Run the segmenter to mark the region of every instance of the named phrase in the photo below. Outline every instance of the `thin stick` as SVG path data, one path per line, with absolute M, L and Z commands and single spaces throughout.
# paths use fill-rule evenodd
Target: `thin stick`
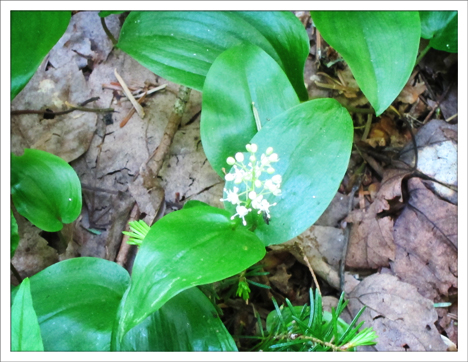
M 124 127 L 130 119 L 134 114 L 136 110 L 134 109 L 136 108 L 132 108 L 126 116 L 121 122 L 120 124 L 120 128 Z M 146 98 L 146 93 L 144 93 L 138 101 L 139 104 L 143 103 L 143 102 Z
M 314 281 L 316 287 L 321 295 L 322 295 L 316 276 L 305 252 L 300 243 L 296 243 L 297 245 L 300 249 L 303 256 L 303 258 L 307 265 L 310 271 Z
M 11 269 L 11 270 L 13 273 L 16 279 L 18 280 L 19 284 L 21 284 L 23 280 L 23 279 L 20 275 L 19 273 L 13 265 L 14 264 L 10 263 Z
M 139 116 L 143 119 L 145 115 L 145 113 L 143 109 L 139 103 L 137 102 L 128 88 L 126 84 L 115 68 L 114 73 L 119 82 L 120 83 L 125 94 L 135 108 Z
M 130 237 L 130 236 L 123 234 L 121 245 L 118 254 L 116 258 L 116 262 L 123 267 L 127 262 L 128 255 L 132 245 L 127 243 L 127 242 Z M 137 221 L 139 218 L 140 213 L 139 212 L 138 204 L 135 201 L 135 203 L 130 214 L 128 221 L 125 228 L 125 231 L 130 231 L 130 229 L 129 222 L 133 221 Z
M 77 106 L 73 106 L 67 110 L 58 112 L 49 111 L 33 110 L 15 110 L 11 111 L 11 115 L 37 114 L 39 114 L 51 116 L 57 116 L 67 114 L 76 111 L 92 112 L 101 113 L 114 112 L 114 108 L 90 108 Z
M 258 112 L 255 106 L 255 102 L 252 102 L 252 108 L 256 124 L 257 130 L 258 131 L 260 131 L 262 127 Z
M 140 173 L 144 179 L 144 184 L 147 189 L 155 187 L 156 178 L 163 164 L 164 159 L 169 150 L 176 132 L 179 127 L 182 117 L 185 111 L 186 104 L 189 100 L 191 89 L 184 86 L 180 86 L 177 100 L 174 105 L 174 110 L 165 129 L 164 134 L 160 143 L 148 160 L 141 168 Z

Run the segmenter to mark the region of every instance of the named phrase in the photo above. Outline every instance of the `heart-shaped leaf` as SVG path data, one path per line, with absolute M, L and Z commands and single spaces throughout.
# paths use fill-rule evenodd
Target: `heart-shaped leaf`
M 66 30 L 71 18 L 71 13 L 62 11 L 11 11 L 11 99 L 13 99 L 26 85 L 37 70 L 43 59 L 57 42 Z
M 198 288 L 194 287 L 186 290 L 173 297 L 158 310 L 149 316 L 142 322 L 128 332 L 125 336 L 121 347 L 123 351 L 237 351 L 236 344 L 217 314 L 216 310 L 210 301 Z
M 63 223 L 71 223 L 79 216 L 82 206 L 81 186 L 80 181 L 76 173 L 70 165 L 59 157 L 44 151 L 32 149 L 25 149 L 23 156 L 11 155 L 11 192 L 14 205 L 19 213 L 40 229 L 51 232 L 62 230 Z
M 253 101 L 257 110 L 262 125 L 300 102 L 294 90 L 285 73 L 271 57 L 257 46 L 249 44 L 242 44 L 224 52 L 216 59 L 208 72 L 203 90 L 203 97 L 201 125 L 201 135 L 204 151 L 212 167 L 219 175 L 223 177 L 222 168 L 227 166 L 226 158 L 241 150 L 257 132 L 257 128 L 252 106 Z
M 32 299 L 39 323 L 44 345 L 44 351 L 109 351 L 113 324 L 121 298 L 128 286 L 130 278 L 128 272 L 117 264 L 100 258 L 80 257 L 59 262 L 47 268 L 30 278 Z M 12 292 L 12 300 L 18 291 L 16 287 Z
M 11 351 L 44 351 L 38 320 L 33 305 L 30 289 L 30 282 L 29 278 L 25 278 L 19 287 L 13 302 L 11 310 Z
M 132 272 L 132 281 L 131 286 L 124 296 L 119 311 L 118 329 L 113 340 L 113 348 L 118 349 L 124 334 L 158 309 L 174 296 L 184 290 L 197 285 L 211 283 L 234 275 L 246 269 L 261 259 L 265 254 L 265 248 L 256 235 L 249 231 L 239 227 L 237 223 L 231 220 L 229 212 L 209 206 L 191 207 L 170 213 L 153 225 L 143 241 L 135 260 Z
M 349 112 L 334 99 L 318 99 L 299 104 L 271 120 L 250 141 L 258 146 L 258 158 L 271 146 L 280 159 L 274 164 L 275 174 L 282 175 L 281 193 L 278 197 L 270 194 L 264 198 L 271 204 L 278 203 L 269 209 L 271 216 L 269 223 L 264 223 L 262 217 L 252 221 L 257 224 L 255 232 L 265 245 L 279 244 L 287 241 L 300 234 L 313 224 L 325 210 L 333 198 L 347 169 L 353 140 L 353 125 Z M 235 187 L 239 187 L 239 194 L 245 191 L 245 184 L 237 184 L 231 181 L 226 183 L 226 189 L 231 191 Z M 225 200 L 225 207 L 234 215 L 236 206 Z M 272 176 L 264 172 L 260 177 L 261 182 Z M 250 154 L 245 152 L 244 160 L 247 167 Z M 255 216 L 254 209 L 249 215 Z
M 309 50 L 309 39 L 303 26 L 297 18 L 290 12 L 176 12 L 168 11 L 164 12 L 131 12 L 124 23 L 117 46 L 153 72 L 171 81 L 202 91 L 206 75 L 215 58 L 224 51 L 242 43 L 252 43 L 263 49 L 278 63 L 288 76 L 300 99 L 307 100 L 308 96 L 303 79 L 304 66 Z
M 458 52 L 458 11 L 420 11 L 421 27 L 421 38 L 430 39 L 430 46 L 438 50 L 440 50 L 454 53 Z
M 377 116 L 383 113 L 397 97 L 407 82 L 414 67 L 420 40 L 420 24 L 418 12 L 399 12 L 333 11 L 312 11 L 311 15 L 316 26 L 325 40 L 341 55 L 348 64 L 360 88 L 375 110 Z

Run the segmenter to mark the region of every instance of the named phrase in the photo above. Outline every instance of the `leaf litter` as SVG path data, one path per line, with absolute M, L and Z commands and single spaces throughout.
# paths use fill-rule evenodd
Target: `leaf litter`
M 314 285 L 305 257 L 317 275 L 326 305 L 333 306 L 339 293 L 341 257 L 346 240 L 346 227 L 350 228 L 344 287 L 350 302 L 347 311 L 351 319 L 363 305 L 368 307 L 360 319 L 375 329 L 379 338 L 374 351 L 441 351 L 447 348 L 440 337 L 442 333 L 458 344 L 457 317 L 457 182 L 457 125 L 440 120 L 419 122 L 439 100 L 445 119 L 457 116 L 457 85 L 439 76 L 456 63 L 452 55 L 437 63 L 431 61 L 444 53 L 430 51 L 421 64 L 422 71 L 413 75 L 396 101 L 398 112 L 408 119 L 415 131 L 418 150 L 418 171 L 413 173 L 414 149 L 408 128 L 402 127 L 393 114 L 373 121 L 366 142 L 380 153 L 399 156 L 409 167 L 394 167 L 398 163 L 367 151 L 363 152 L 370 181 L 363 183 L 357 196 L 349 195 L 354 181 L 352 174 L 358 167 L 351 162 L 341 188 L 328 208 L 313 227 L 288 243 L 271 247 L 263 263 L 271 275 L 253 278 L 258 282 L 272 286 L 271 290 L 252 287 L 250 304 L 231 298 L 219 304 L 225 312 L 224 320 L 231 330 L 248 333 L 256 330 L 252 305 L 265 318 L 271 307 L 271 295 L 281 303 L 287 296 L 296 306 L 308 302 L 308 289 Z M 193 91 L 181 123 L 159 175 L 160 189 L 146 190 L 135 177 L 159 144 L 173 108 L 178 87 L 152 73 L 112 45 L 102 29 L 96 12 L 79 12 L 74 15 L 67 31 L 29 83 L 13 102 L 12 109 L 61 110 L 94 97 L 100 97 L 86 106 L 97 108 L 114 108 L 114 113 L 73 112 L 50 119 L 37 115 L 12 116 L 11 149 L 17 155 L 25 148 L 39 148 L 60 156 L 71 163 L 77 172 L 83 185 L 83 212 L 75 223 L 66 226 L 62 232 L 69 245 L 65 248 L 42 236 L 37 229 L 17 216 L 21 241 L 13 262 L 23 277 L 32 275 L 59 260 L 79 256 L 95 256 L 115 260 L 130 212 L 138 204 L 140 218 L 150 220 L 181 207 L 186 200 L 195 199 L 220 207 L 223 182 L 210 167 L 201 147 L 199 132 L 200 93 Z M 315 32 L 309 27 L 312 44 L 311 53 L 306 62 L 305 77 L 311 97 L 333 97 L 348 107 L 368 106 L 368 102 L 358 90 L 348 67 L 331 48 L 325 48 L 329 69 L 317 69 L 315 59 Z M 118 125 L 132 108 L 121 92 L 105 86 L 116 82 L 115 68 L 131 89 L 142 90 L 166 84 L 166 90 L 153 94 L 144 101 L 145 119 L 133 114 L 125 127 Z M 117 14 L 106 17 L 107 26 L 115 36 L 119 33 L 122 20 Z M 453 303 L 449 308 L 434 308 L 433 303 L 442 301 Z M 314 82 L 328 82 L 333 87 L 319 88 Z M 356 125 L 363 127 L 364 117 L 356 115 Z M 447 97 L 441 100 L 434 98 L 446 91 Z M 352 210 L 348 210 L 348 198 L 352 198 Z

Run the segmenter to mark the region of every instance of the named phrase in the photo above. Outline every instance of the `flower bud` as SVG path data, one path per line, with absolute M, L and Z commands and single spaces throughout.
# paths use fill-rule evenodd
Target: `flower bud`
M 231 165 L 231 166 L 235 164 L 236 161 L 235 160 L 233 157 L 228 157 L 226 161 L 227 163 L 227 164 Z
M 268 175 L 269 174 L 273 174 L 275 171 L 275 169 L 271 167 L 270 166 L 267 170 Z
M 261 181 L 257 179 L 256 181 L 255 179 L 255 186 L 256 188 L 260 188 L 262 186 L 262 182 Z
M 271 155 L 273 152 L 273 147 L 268 147 L 265 153 L 266 153 L 267 156 Z
M 246 149 L 248 152 L 252 152 L 252 149 L 250 144 L 248 144 L 246 145 Z
M 256 162 L 256 157 L 253 155 L 251 155 L 249 159 L 252 163 Z
M 257 152 L 258 148 L 259 147 L 255 144 L 251 144 L 250 147 L 251 145 L 250 149 L 251 148 L 250 152 L 255 153 Z
M 242 162 L 244 161 L 244 157 L 243 153 L 239 152 L 237 154 L 236 152 L 235 158 L 238 162 Z
M 272 181 L 277 184 L 280 184 L 282 182 L 282 178 L 281 175 L 277 174 L 278 175 L 274 175 L 272 178 Z
M 277 162 L 278 160 L 278 155 L 276 153 L 272 153 L 274 154 L 271 154 L 268 158 L 270 162 Z
M 248 196 L 249 196 L 250 199 L 253 200 L 257 197 L 257 195 L 255 191 L 251 191 Z

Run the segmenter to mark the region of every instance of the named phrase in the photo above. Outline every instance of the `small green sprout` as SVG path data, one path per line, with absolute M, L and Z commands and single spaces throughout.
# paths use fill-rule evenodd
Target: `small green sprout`
M 139 247 L 146 236 L 150 229 L 150 227 L 142 220 L 138 220 L 140 221 L 135 221 L 129 222 L 130 232 L 126 231 L 121 232 L 130 237 L 127 243 L 131 245 L 136 245 Z

